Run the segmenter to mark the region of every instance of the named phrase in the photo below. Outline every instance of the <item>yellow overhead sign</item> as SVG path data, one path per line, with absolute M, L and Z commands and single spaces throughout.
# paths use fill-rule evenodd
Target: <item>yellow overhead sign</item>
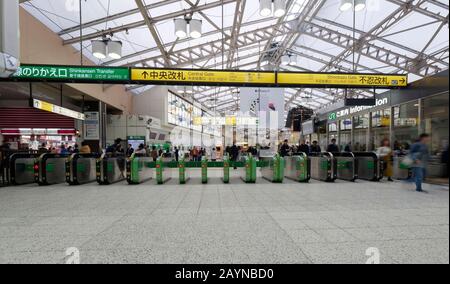
M 207 83 L 232 84 L 276 84 L 276 74 L 271 72 L 233 71 L 218 71 L 196 70 L 168 69 L 137 69 L 131 68 L 131 81 L 173 82 L 174 83 L 202 83 L 209 84 Z
M 406 87 L 408 83 L 406 75 L 395 75 L 373 74 L 343 74 L 321 73 L 284 73 L 280 72 L 278 75 L 278 84 L 283 85 L 294 85 L 305 86 L 309 85 L 314 86 L 334 86 L 357 87 L 386 87 L 390 88 L 395 87 Z

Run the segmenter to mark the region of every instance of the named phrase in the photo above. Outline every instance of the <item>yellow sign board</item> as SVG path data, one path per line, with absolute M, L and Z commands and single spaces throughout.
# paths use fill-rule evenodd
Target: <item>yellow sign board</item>
M 406 87 L 408 83 L 406 75 L 394 75 L 372 74 L 343 74 L 321 73 L 284 73 L 280 72 L 278 75 L 278 84 L 283 85 L 295 85 L 304 86 L 308 85 L 315 86 L 330 86 L 361 87 L 385 87 L 389 88 L 396 87 Z
M 131 71 L 131 80 L 136 81 L 170 82 L 177 83 L 202 83 L 209 84 L 207 83 L 230 84 L 276 84 L 276 74 L 271 72 L 233 71 L 218 71 L 196 70 L 168 69 L 133 69 Z
M 65 108 L 43 101 L 35 99 L 33 101 L 33 107 L 41 110 L 54 113 L 65 116 L 80 120 L 85 120 L 85 114 L 81 113 Z

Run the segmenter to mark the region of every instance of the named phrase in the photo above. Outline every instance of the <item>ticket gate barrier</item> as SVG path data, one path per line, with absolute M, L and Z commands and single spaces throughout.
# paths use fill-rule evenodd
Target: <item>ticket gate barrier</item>
M 243 157 L 243 167 L 240 167 L 241 169 L 241 179 L 246 183 L 256 183 L 257 176 L 257 172 L 256 167 L 257 169 L 257 164 L 255 158 L 250 154 L 247 156 Z M 241 166 L 237 163 L 234 163 L 234 166 L 238 167 L 239 166 Z
M 34 170 L 35 162 L 39 156 L 38 154 L 22 153 L 12 153 L 3 159 L 3 175 L 4 179 L 3 181 L 4 185 L 21 185 L 33 183 L 35 182 Z
M 283 158 L 278 154 L 276 154 L 276 155 L 270 158 L 262 158 L 257 165 L 257 166 L 261 168 L 261 173 L 263 178 L 273 183 L 282 183 L 284 179 L 285 163 Z
M 65 171 L 66 159 L 70 156 L 63 154 L 43 154 L 36 160 L 34 168 L 35 178 L 35 182 L 42 186 L 47 185 L 58 184 L 66 182 L 66 178 Z
M 178 164 L 180 180 L 180 184 L 185 184 L 190 178 L 189 168 L 190 169 L 200 169 L 201 171 L 201 178 L 202 184 L 207 184 L 209 180 L 208 175 L 208 168 L 222 168 L 224 163 L 220 162 L 208 162 L 208 159 L 204 156 L 200 162 L 192 161 L 186 162 L 183 158 Z M 165 166 L 169 168 L 173 167 L 170 163 L 166 163 Z
M 412 177 L 412 173 L 410 168 L 402 164 L 403 160 L 406 157 L 404 156 L 395 156 L 397 157 L 393 157 L 393 178 L 400 180 L 407 180 L 411 178 Z
M 186 184 L 190 179 L 190 174 L 189 170 L 186 166 L 186 162 L 185 158 L 182 158 L 179 162 L 178 166 L 179 170 L 179 180 L 180 184 Z
M 379 181 L 383 178 L 382 167 L 382 161 L 376 153 L 372 152 L 354 152 L 355 157 L 357 161 L 358 171 L 358 178 L 361 179 L 371 181 Z
M 349 152 L 344 152 L 346 153 L 333 153 L 334 157 L 336 158 L 337 168 L 337 179 L 345 180 L 353 182 L 358 178 L 358 162 L 354 154 Z
M 304 153 L 299 153 L 294 156 L 289 156 L 284 158 L 285 162 L 285 177 L 292 180 L 300 182 L 309 182 L 311 178 L 311 165 L 309 157 Z
M 98 154 L 82 154 L 76 153 L 78 154 L 73 154 L 67 158 L 66 163 L 66 182 L 70 185 L 79 185 L 88 183 L 96 181 L 96 163 L 99 156 Z
M 224 159 L 223 164 L 223 181 L 225 184 L 229 184 L 230 182 L 230 169 L 231 161 L 229 155 L 225 155 L 223 159 Z
M 122 181 L 126 179 L 126 160 L 125 156 L 117 156 L 113 157 L 109 154 L 104 154 L 96 161 L 96 168 L 97 182 L 101 185 L 107 185 L 116 183 Z
M 148 157 L 142 157 L 134 153 L 127 161 L 126 167 L 127 169 L 127 181 L 130 185 L 134 185 L 142 183 L 152 179 L 154 174 L 155 164 L 152 158 Z
M 163 158 L 161 157 L 159 157 L 156 162 L 155 166 L 156 170 L 156 176 L 157 184 L 160 185 L 164 184 L 165 183 L 171 179 L 171 176 L 166 176 L 166 167 L 174 167 L 167 163 L 165 163 L 163 162 Z M 179 165 L 176 162 L 172 164 L 176 167 Z
M 337 166 L 335 156 L 331 153 L 315 153 L 310 156 L 311 164 L 311 178 L 317 180 L 328 182 L 334 182 L 337 178 Z

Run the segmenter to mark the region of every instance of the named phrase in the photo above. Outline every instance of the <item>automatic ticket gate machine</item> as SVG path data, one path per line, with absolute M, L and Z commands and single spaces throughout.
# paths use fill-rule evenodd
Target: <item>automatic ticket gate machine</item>
M 353 153 L 348 152 L 345 152 L 341 153 L 333 153 L 334 156 L 336 160 L 336 170 L 337 168 L 336 176 L 337 174 L 337 179 L 349 181 L 353 182 L 357 180 L 358 178 L 358 161 Z
M 39 155 L 37 154 L 23 153 L 15 153 L 5 154 L 2 163 L 3 167 L 2 172 L 3 179 L 2 183 L 5 185 L 19 185 L 30 184 L 35 182 L 34 171 L 35 162 Z
M 104 154 L 96 161 L 96 169 L 97 175 L 96 173 L 97 182 L 101 185 L 107 185 L 112 184 L 126 180 L 126 160 L 125 156 L 113 156 L 110 154 Z
M 96 165 L 99 154 L 82 154 L 76 153 L 67 158 L 66 163 L 66 182 L 70 185 L 79 185 L 94 182 L 97 180 L 96 171 Z
M 311 154 L 310 158 L 311 162 L 311 178 L 316 180 L 328 182 L 334 182 L 337 178 L 337 166 L 336 159 L 332 153 L 324 152 L 326 153 L 317 153 Z
M 310 181 L 311 177 L 311 165 L 310 158 L 304 153 L 299 153 L 293 156 L 289 156 L 284 158 L 285 164 L 285 177 L 292 180 L 300 182 L 304 182 L 306 183 Z
M 154 175 L 154 169 L 157 169 L 158 163 L 154 163 L 152 158 L 148 157 L 144 157 L 134 154 L 127 160 L 126 169 L 127 167 L 127 181 L 130 185 L 134 185 L 139 184 L 152 179 Z
M 363 180 L 374 181 L 376 182 L 381 180 L 383 176 L 382 167 L 382 160 L 376 153 L 372 152 L 355 152 L 354 155 L 357 161 L 358 171 L 358 178 Z
M 273 183 L 282 183 L 284 179 L 285 165 L 285 161 L 278 153 L 273 156 L 269 157 L 260 157 L 260 161 L 256 165 L 261 168 L 261 173 L 263 178 Z
M 240 168 L 241 174 L 241 179 L 246 183 L 256 183 L 257 177 L 257 164 L 256 160 L 253 156 L 253 155 L 249 154 L 249 155 L 242 158 L 242 162 L 236 162 L 235 161 L 234 166 Z
M 35 182 L 41 186 L 65 183 L 66 181 L 66 159 L 69 158 L 69 155 L 57 154 L 43 154 L 37 158 L 34 166 Z

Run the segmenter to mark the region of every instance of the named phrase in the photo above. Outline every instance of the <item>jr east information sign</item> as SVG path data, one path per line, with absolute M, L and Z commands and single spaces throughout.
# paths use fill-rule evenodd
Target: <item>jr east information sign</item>
M 108 81 L 109 82 L 120 82 L 129 80 L 129 68 L 118 68 L 90 67 L 80 66 L 76 67 L 70 66 L 62 66 L 54 65 L 56 66 L 44 65 L 22 65 L 13 76 L 13 78 L 32 81 L 35 80 L 43 80 L 69 82 L 73 81 L 88 82 Z

